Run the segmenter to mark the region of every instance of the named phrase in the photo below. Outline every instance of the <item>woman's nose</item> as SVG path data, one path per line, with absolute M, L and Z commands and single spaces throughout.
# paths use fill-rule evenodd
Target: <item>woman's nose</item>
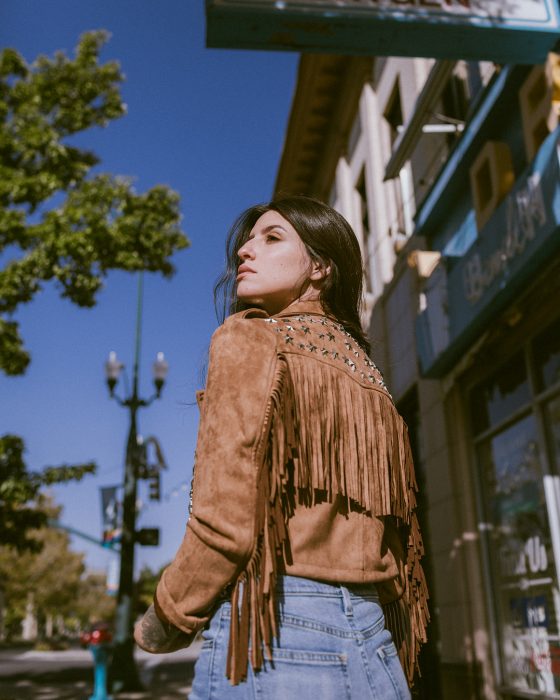
M 254 258 L 254 248 L 250 245 L 250 241 L 246 241 L 243 245 L 238 252 L 238 256 L 243 260 Z

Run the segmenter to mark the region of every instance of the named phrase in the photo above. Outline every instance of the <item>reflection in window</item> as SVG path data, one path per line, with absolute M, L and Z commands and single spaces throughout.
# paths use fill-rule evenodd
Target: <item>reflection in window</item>
M 558 321 L 534 339 L 534 354 L 537 373 L 537 379 L 538 391 L 544 391 L 560 381 L 560 321 Z
M 530 400 L 530 393 L 525 364 L 523 357 L 520 353 L 506 363 L 492 378 L 480 384 L 473 389 L 471 402 L 472 410 L 472 422 L 476 435 L 503 420 L 515 410 Z
M 557 643 L 559 610 L 555 582 L 554 561 L 540 465 L 536 420 L 532 413 L 479 445 L 479 462 L 481 467 L 484 502 L 491 533 L 489 541 L 501 639 L 501 650 L 505 679 L 508 684 L 520 689 L 553 692 L 560 690 L 560 675 L 554 662 L 560 651 Z
M 546 404 L 546 408 L 547 424 L 552 455 L 552 463 L 554 470 L 557 474 L 560 474 L 560 397 L 558 396 Z
M 504 534 L 514 532 L 524 539 L 536 531 L 541 532 L 546 526 L 546 516 L 543 511 L 544 495 L 540 481 L 541 475 L 534 415 L 530 415 L 482 444 L 480 448 L 480 460 L 483 470 L 487 498 L 488 516 L 496 528 Z

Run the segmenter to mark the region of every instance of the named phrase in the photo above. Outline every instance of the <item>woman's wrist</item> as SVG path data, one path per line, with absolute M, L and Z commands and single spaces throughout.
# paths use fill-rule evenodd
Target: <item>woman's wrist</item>
M 137 624 L 134 631 L 134 637 L 136 642 L 140 648 L 151 653 L 169 653 L 185 647 L 189 646 L 194 637 L 194 634 L 189 635 L 161 617 L 156 611 L 156 607 L 153 603 L 148 609 L 141 620 Z

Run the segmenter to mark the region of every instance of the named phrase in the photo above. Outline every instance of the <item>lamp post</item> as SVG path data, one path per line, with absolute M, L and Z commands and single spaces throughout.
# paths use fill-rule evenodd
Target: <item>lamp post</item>
M 105 365 L 106 377 L 110 397 L 129 410 L 130 423 L 126 449 L 122 522 L 121 560 L 111 675 L 113 692 L 132 691 L 142 688 L 134 658 L 133 624 L 134 620 L 134 547 L 136 539 L 136 518 L 137 484 L 139 476 L 139 466 L 142 461 L 143 447 L 137 431 L 137 413 L 139 408 L 149 406 L 155 399 L 160 397 L 167 373 L 168 365 L 162 352 L 158 353 L 153 366 L 155 393 L 148 399 L 141 399 L 138 393 L 142 306 L 142 274 L 139 274 L 135 354 L 132 388 L 129 396 L 123 399 L 114 393 L 121 372 L 124 366 L 118 359 L 115 352 L 111 352 Z

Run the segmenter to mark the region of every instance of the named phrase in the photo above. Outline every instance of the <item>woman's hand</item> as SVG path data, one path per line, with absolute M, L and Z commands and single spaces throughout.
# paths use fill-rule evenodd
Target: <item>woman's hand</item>
M 169 653 L 189 646 L 194 638 L 195 634 L 189 635 L 168 622 L 162 620 L 157 616 L 153 603 L 148 609 L 141 620 L 136 624 L 134 632 L 134 638 L 139 647 L 148 652 L 156 654 L 159 653 Z

